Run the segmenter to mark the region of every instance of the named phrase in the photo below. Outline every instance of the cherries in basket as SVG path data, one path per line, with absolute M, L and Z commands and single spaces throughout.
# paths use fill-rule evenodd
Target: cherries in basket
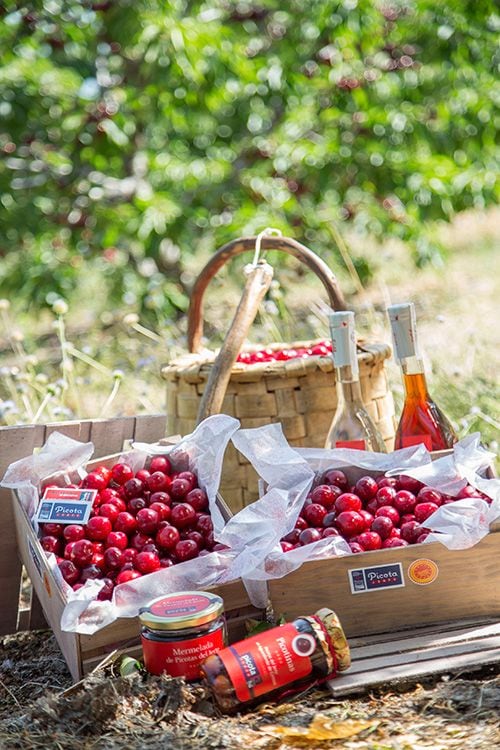
M 237 362 L 245 364 L 256 364 L 277 361 L 285 361 L 298 358 L 307 358 L 311 356 L 326 356 L 331 355 L 332 349 L 331 341 L 323 340 L 309 347 L 303 347 L 274 349 L 269 347 L 250 352 L 241 352 L 237 358 Z
M 77 486 L 98 490 L 87 525 L 47 523 L 42 525 L 41 542 L 43 549 L 56 555 L 59 569 L 65 581 L 77 591 L 88 579 L 104 579 L 105 585 L 97 597 L 102 600 L 111 598 L 114 586 L 221 548 L 214 540 L 212 523 L 207 495 L 199 486 L 196 474 L 190 471 L 174 472 L 167 456 L 154 456 L 148 467 L 135 471 L 126 463 L 115 464 L 111 469 L 101 465 L 89 473 Z
M 406 475 L 391 477 L 381 476 L 377 477 L 363 476 L 351 486 L 345 473 L 336 469 L 330 469 L 323 473 L 308 495 L 293 530 L 281 539 L 282 550 L 286 552 L 330 536 L 341 536 L 347 541 L 353 553 L 417 544 L 424 541 L 429 532 L 424 522 L 441 506 L 463 498 L 476 497 L 491 502 L 490 498 L 468 485 L 455 497 L 444 494 Z

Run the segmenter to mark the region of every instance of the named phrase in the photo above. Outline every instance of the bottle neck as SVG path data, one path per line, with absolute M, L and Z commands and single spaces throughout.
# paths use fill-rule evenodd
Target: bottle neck
M 362 403 L 362 393 L 358 373 L 353 371 L 352 366 L 343 366 L 336 369 L 337 376 L 344 399 L 348 403 Z
M 425 401 L 428 397 L 428 393 L 424 367 L 423 362 L 420 358 L 414 357 L 409 357 L 401 360 L 401 365 L 406 398 L 413 400 Z

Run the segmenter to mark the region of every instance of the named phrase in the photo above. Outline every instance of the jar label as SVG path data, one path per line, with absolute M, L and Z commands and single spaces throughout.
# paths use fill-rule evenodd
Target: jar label
M 194 637 L 181 640 L 158 640 L 142 635 L 142 644 L 145 667 L 149 673 L 157 675 L 164 673 L 174 677 L 183 677 L 187 680 L 196 680 L 201 678 L 200 666 L 205 659 L 212 654 L 216 653 L 225 647 L 225 629 L 221 624 L 221 627 L 211 632 Z
M 402 437 L 402 447 L 409 447 L 423 443 L 426 448 L 430 451 L 432 451 L 432 437 L 428 434 L 422 434 L 420 435 L 411 435 Z
M 218 654 L 228 673 L 238 699 L 244 702 L 303 678 L 311 673 L 313 668 L 310 657 L 317 648 L 316 640 L 311 634 L 299 632 L 293 624 L 285 624 L 232 645 Z
M 181 616 L 199 613 L 206 609 L 212 602 L 212 598 L 205 595 L 197 594 L 181 594 L 177 596 L 168 596 L 163 599 L 157 600 L 149 607 L 149 611 L 155 615 L 167 618 L 174 618 Z
M 347 440 L 345 441 L 338 441 L 334 444 L 336 448 L 347 448 L 361 450 L 366 450 L 366 445 L 364 440 Z

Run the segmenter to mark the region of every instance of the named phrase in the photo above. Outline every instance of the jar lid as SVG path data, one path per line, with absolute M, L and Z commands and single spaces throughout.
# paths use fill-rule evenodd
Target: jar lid
M 165 595 L 154 600 L 150 604 L 139 611 L 139 619 L 143 625 L 152 629 L 174 631 L 199 626 L 215 620 L 224 611 L 224 603 L 220 596 L 208 592 L 196 591 L 187 591 Z
M 322 608 L 314 614 L 320 619 L 324 627 L 328 634 L 330 640 L 334 647 L 338 667 L 338 671 L 345 671 L 351 666 L 350 648 L 346 637 L 337 614 L 332 610 L 328 608 Z

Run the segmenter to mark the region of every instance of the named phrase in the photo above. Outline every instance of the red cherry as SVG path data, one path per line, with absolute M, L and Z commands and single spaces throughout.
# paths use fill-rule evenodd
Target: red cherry
M 295 549 L 295 545 L 289 542 L 285 541 L 281 541 L 280 544 L 282 551 L 285 553 Z
M 112 474 L 111 469 L 106 466 L 102 465 L 99 466 L 93 470 L 93 472 L 101 475 L 106 481 L 108 484 L 112 477 Z
M 411 522 L 416 520 L 414 514 L 410 513 L 406 514 L 403 514 L 400 519 L 400 526 L 401 526 L 406 523 Z
M 114 498 L 111 498 L 106 504 L 114 505 L 118 510 L 120 512 L 124 512 L 128 509 L 127 508 L 126 504 L 122 498 L 118 497 Z
M 201 533 L 205 535 L 209 533 L 213 532 L 213 523 L 210 515 L 206 514 L 202 514 L 197 518 L 196 525 L 196 530 L 200 531 Z
M 423 484 L 418 480 L 403 474 L 397 477 L 396 490 L 403 490 L 407 491 L 416 495 L 423 486 Z
M 360 498 L 356 494 L 350 493 L 343 493 L 336 499 L 335 504 L 335 509 L 337 513 L 341 513 L 345 511 L 359 511 L 362 507 L 362 503 Z
M 396 491 L 394 487 L 388 486 L 384 486 L 379 488 L 376 495 L 376 499 L 378 506 L 389 506 L 393 504 L 394 499 L 396 496 Z
M 118 516 L 115 522 L 114 526 L 114 530 L 123 532 L 129 536 L 136 528 L 137 524 L 136 520 L 134 516 L 127 512 L 121 512 Z
M 156 536 L 156 543 L 161 547 L 165 549 L 170 550 L 174 549 L 176 545 L 180 540 L 180 535 L 178 529 L 173 526 L 166 526 L 159 531 Z
M 340 535 L 337 529 L 332 526 L 333 527 L 324 528 L 322 532 L 322 538 L 325 538 L 333 536 L 340 536 Z
M 71 559 L 71 553 L 75 543 L 73 540 L 72 542 L 68 542 L 65 546 L 63 555 L 64 559 Z
M 414 510 L 415 518 L 417 522 L 422 523 L 437 510 L 439 506 L 435 503 L 431 502 L 423 502 L 417 504 Z
M 194 541 L 197 545 L 199 550 L 203 548 L 205 543 L 205 539 L 201 533 L 197 531 L 190 531 L 186 533 L 186 539 Z
M 180 503 L 172 507 L 171 516 L 171 524 L 179 528 L 183 528 L 193 524 L 196 520 L 196 512 L 192 506 L 186 503 Z M 184 481 L 183 479 L 178 481 Z
M 427 538 L 430 532 L 430 531 L 425 530 L 422 534 L 420 534 L 416 541 L 417 544 L 423 543 Z
M 390 535 L 394 527 L 392 520 L 388 516 L 380 515 L 374 519 L 371 525 L 371 531 L 376 532 L 380 537 L 383 540 L 387 539 Z
M 400 538 L 401 534 L 400 530 L 398 527 L 394 527 L 391 532 L 389 538 Z
M 175 547 L 175 556 L 180 563 L 187 560 L 192 559 L 198 556 L 199 550 L 198 546 L 195 541 L 189 539 L 178 541 Z
M 385 540 L 382 545 L 383 548 L 391 548 L 408 546 L 408 542 L 403 539 L 392 537 Z
M 121 550 L 125 550 L 128 545 L 128 539 L 127 535 L 123 532 L 117 531 L 112 531 L 106 539 L 105 544 L 105 548 L 112 547 L 116 547 Z
M 340 470 L 330 469 L 325 471 L 321 479 L 322 483 L 326 484 L 335 485 L 344 491 L 348 491 L 349 484 L 346 476 L 344 472 Z
M 193 507 L 195 511 L 200 512 L 207 510 L 209 506 L 208 499 L 205 491 L 199 488 L 193 488 L 186 496 L 186 501 Z
M 63 534 L 63 525 L 55 523 L 44 523 L 42 529 L 43 527 L 43 536 L 50 536 L 61 537 Z M 83 526 L 82 529 L 83 531 Z
M 138 512 L 146 507 L 147 503 L 144 497 L 132 497 L 127 503 L 127 510 L 133 515 L 137 515 Z
M 407 522 L 401 525 L 400 529 L 401 533 L 401 538 L 411 544 L 415 543 L 423 530 L 421 525 L 416 520 Z
M 87 527 L 87 531 L 88 537 L 92 540 L 98 541 L 105 540 L 109 534 L 113 529 L 111 521 L 107 516 L 96 516 L 88 520 Z
M 416 504 L 416 499 L 415 495 L 411 492 L 406 490 L 401 490 L 396 493 L 393 502 L 393 506 L 397 509 L 400 514 L 408 513 L 412 513 Z
M 324 484 L 316 487 L 311 494 L 312 504 L 320 504 L 329 510 L 333 508 L 334 504 L 340 493 L 340 489 L 329 485 Z
M 375 550 L 382 548 L 382 540 L 379 534 L 373 531 L 366 531 L 359 534 L 357 541 L 360 546 L 366 551 Z
M 192 489 L 189 481 L 185 479 L 181 478 L 175 478 L 172 482 L 169 489 L 169 493 L 173 499 L 178 500 L 183 500 L 186 496 Z
M 81 539 L 74 542 L 71 550 L 70 557 L 71 561 L 75 563 L 78 567 L 82 568 L 91 564 L 94 552 L 92 542 L 87 539 Z
M 72 542 L 77 541 L 85 537 L 85 531 L 83 526 L 76 524 L 69 524 L 64 527 L 63 533 L 64 539 L 68 542 Z
M 387 517 L 392 521 L 393 525 L 397 525 L 400 520 L 400 515 L 398 511 L 393 507 L 388 505 L 389 506 L 382 506 L 378 508 L 375 514 L 375 518 L 382 517 Z
M 123 485 L 134 477 L 134 472 L 132 468 L 127 464 L 115 464 L 111 469 L 111 478 L 116 484 Z
M 140 497 L 143 493 L 146 487 L 144 483 L 140 479 L 136 478 L 137 477 L 127 480 L 123 486 L 123 495 L 126 500 L 130 500 L 133 498 Z
M 152 534 L 156 532 L 160 518 L 158 512 L 150 507 L 139 510 L 136 517 L 137 527 L 139 531 L 145 534 Z
M 138 552 L 135 548 L 129 547 L 123 551 L 123 565 L 129 564 L 134 565 Z
M 101 501 L 101 504 L 107 503 L 119 497 L 118 493 L 115 489 L 107 487 L 99 493 L 99 497 Z
M 106 517 L 110 520 L 113 525 L 120 512 L 117 506 L 113 503 L 105 503 L 100 506 L 99 511 L 99 515 Z
M 429 487 L 424 487 L 418 492 L 417 499 L 417 503 L 424 503 L 429 502 L 433 503 L 438 506 L 441 506 L 443 502 L 443 497 L 440 492 Z
M 354 492 L 363 500 L 368 501 L 374 497 L 377 494 L 378 488 L 376 481 L 372 477 L 368 476 L 362 476 L 356 483 L 354 487 Z
M 344 511 L 339 514 L 336 520 L 337 527 L 344 536 L 351 537 L 363 531 L 365 522 L 362 516 L 355 511 Z
M 100 542 L 93 542 L 93 547 L 94 553 L 104 553 L 104 549 L 105 549 L 104 543 Z
M 90 489 L 95 489 L 99 491 L 104 490 L 107 486 L 107 480 L 100 474 L 94 471 L 90 473 L 83 479 L 82 483 L 82 487 Z
M 397 482 L 397 481 L 396 477 L 390 477 L 382 476 L 384 477 L 377 478 L 377 484 L 379 488 L 386 487 L 396 488 Z
M 290 545 L 295 545 L 299 543 L 300 531 L 299 529 L 293 529 L 293 530 L 284 536 L 281 541 L 284 542 L 292 544 Z
M 161 567 L 160 562 L 158 555 L 152 552 L 146 551 L 142 551 L 138 553 L 135 562 L 135 566 L 137 570 L 144 574 L 148 574 L 153 572 L 157 570 Z
M 42 537 L 40 541 L 42 546 L 45 551 L 59 555 L 62 549 L 62 545 L 60 540 L 56 536 L 47 535 Z
M 104 556 L 105 555 L 101 552 L 95 552 L 94 550 L 94 553 L 92 557 L 92 565 L 98 567 L 102 574 L 106 569 L 106 566 Z
M 170 558 L 166 557 L 161 557 L 160 560 L 160 565 L 162 568 L 166 568 L 171 567 L 175 564 L 173 562 Z M 208 551 L 203 549 L 200 553 L 200 557 L 202 553 L 208 553 Z
M 197 488 L 197 478 L 193 472 L 187 471 L 182 471 L 184 472 L 179 472 L 176 478 L 186 480 L 190 485 L 190 491 Z
M 104 585 L 101 589 L 96 598 L 101 601 L 109 600 L 112 598 L 112 594 L 114 589 L 114 583 L 112 579 L 108 577 L 102 579 L 104 583 Z
M 159 471 L 157 471 L 148 476 L 146 483 L 148 488 L 152 493 L 169 491 L 168 490 L 171 484 L 171 480 L 167 475 Z
M 322 538 L 322 533 L 318 529 L 314 528 L 307 528 L 300 532 L 299 541 L 300 545 L 304 546 L 310 543 L 318 541 Z
M 58 567 L 65 581 L 70 585 L 72 585 L 78 582 L 80 578 L 80 571 L 73 562 L 67 559 L 65 559 L 58 563 Z
M 108 547 L 104 553 L 104 558 L 105 564 L 107 569 L 120 569 L 125 562 L 123 550 L 122 550 L 117 547 Z
M 327 512 L 326 508 L 324 506 L 317 503 L 312 503 L 304 509 L 303 515 L 305 519 L 311 526 L 316 527 L 322 526 L 324 517 L 326 516 Z
M 172 469 L 170 460 L 165 456 L 155 456 L 151 458 L 149 469 L 151 473 L 158 471 L 162 472 L 165 474 L 170 474 Z
M 308 526 L 306 519 L 301 516 L 299 516 L 296 521 L 295 526 L 296 529 L 303 530 L 309 527 Z
M 170 495 L 165 492 L 156 492 L 151 494 L 150 499 L 150 505 L 154 503 L 161 503 L 165 505 L 170 506 L 172 501 Z
M 359 509 L 361 510 L 357 511 L 362 517 L 363 518 L 365 523 L 364 530 L 369 530 L 374 519 L 374 515 L 368 511 L 363 509 Z
M 478 492 L 475 488 L 470 485 L 467 485 L 461 489 L 458 493 L 454 499 L 458 500 L 459 499 L 463 499 L 477 496 Z
M 150 471 L 144 468 L 139 470 L 135 473 L 135 478 L 141 481 L 146 486 L 147 486 L 147 482 L 150 476 Z
M 154 541 L 151 537 L 141 532 L 137 531 L 131 536 L 130 541 L 130 546 L 135 549 L 140 550 L 147 544 Z
M 122 570 L 118 575 L 116 579 L 116 584 L 119 585 L 141 577 L 141 573 L 135 570 Z
M 364 549 L 359 543 L 350 541 L 352 542 L 348 543 L 352 553 L 357 554 L 357 553 L 361 553 L 365 551 Z
M 158 514 L 159 521 L 169 521 L 171 514 L 171 508 L 167 505 L 158 502 L 150 503 L 149 509 L 154 511 Z M 138 517 L 141 511 L 140 510 L 137 517 Z

